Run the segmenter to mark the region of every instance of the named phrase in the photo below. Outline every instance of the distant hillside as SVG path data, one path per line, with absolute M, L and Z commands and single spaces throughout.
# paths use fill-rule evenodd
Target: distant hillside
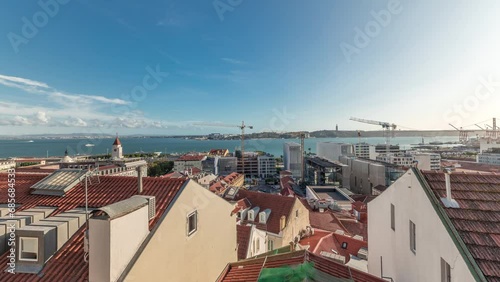
M 417 131 L 407 131 L 399 130 L 395 132 L 395 136 L 404 137 L 427 137 L 450 136 L 458 136 L 458 131 L 452 130 L 439 130 Z M 316 131 L 310 132 L 310 137 L 323 138 L 346 137 L 358 137 L 358 131 L 346 131 L 324 130 L 320 131 Z M 384 137 L 384 131 L 360 131 L 362 137 Z

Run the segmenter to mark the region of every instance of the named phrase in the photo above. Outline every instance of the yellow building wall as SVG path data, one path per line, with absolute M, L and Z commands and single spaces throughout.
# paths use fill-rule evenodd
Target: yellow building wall
M 235 218 L 230 215 L 233 208 L 231 204 L 220 198 L 193 181 L 189 182 L 157 230 L 153 237 L 127 275 L 124 281 L 169 281 L 174 282 L 179 281 L 215 281 L 228 263 L 237 261 L 236 232 Z M 187 237 L 187 216 L 196 209 L 198 213 L 197 232 Z

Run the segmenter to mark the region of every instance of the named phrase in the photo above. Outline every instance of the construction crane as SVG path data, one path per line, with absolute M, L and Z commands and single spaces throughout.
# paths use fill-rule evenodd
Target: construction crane
M 300 132 L 301 148 L 301 184 L 304 184 L 305 182 L 305 175 L 304 177 L 305 169 L 304 161 L 305 147 L 305 140 L 306 136 L 305 132 Z
M 237 125 L 218 123 L 197 123 L 194 125 L 201 126 L 205 126 L 224 127 L 236 127 L 241 129 L 241 147 L 242 172 L 243 176 L 245 172 L 244 161 L 244 144 L 245 128 L 253 129 L 253 126 L 248 125 L 247 126 L 243 120 L 241 124 L 242 125 Z
M 448 124 L 456 130 L 459 131 L 459 142 L 464 143 L 466 143 L 468 140 L 468 133 L 471 132 L 476 132 L 473 130 L 465 130 L 461 127 L 460 129 L 453 125 L 453 124 L 450 123 Z
M 382 127 L 384 131 L 384 135 L 386 140 L 386 153 L 389 154 L 390 152 L 390 140 L 391 136 L 393 139 L 394 135 L 394 131 L 396 130 L 397 126 L 396 124 L 387 122 L 383 122 L 371 120 L 362 119 L 353 117 L 351 117 L 350 120 L 368 124 L 377 125 L 383 126 Z

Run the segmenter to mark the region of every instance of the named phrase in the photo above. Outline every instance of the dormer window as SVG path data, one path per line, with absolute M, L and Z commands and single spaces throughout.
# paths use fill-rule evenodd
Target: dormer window
M 254 214 L 253 210 L 252 210 L 248 212 L 248 220 L 250 221 L 254 221 Z
M 38 238 L 22 237 L 20 237 L 19 240 L 19 260 L 24 261 L 38 261 Z

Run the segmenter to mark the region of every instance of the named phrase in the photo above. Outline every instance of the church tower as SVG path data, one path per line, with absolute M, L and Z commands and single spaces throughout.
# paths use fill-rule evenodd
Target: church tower
M 123 154 L 122 147 L 121 143 L 117 135 L 112 147 L 112 159 L 121 159 L 123 158 Z

